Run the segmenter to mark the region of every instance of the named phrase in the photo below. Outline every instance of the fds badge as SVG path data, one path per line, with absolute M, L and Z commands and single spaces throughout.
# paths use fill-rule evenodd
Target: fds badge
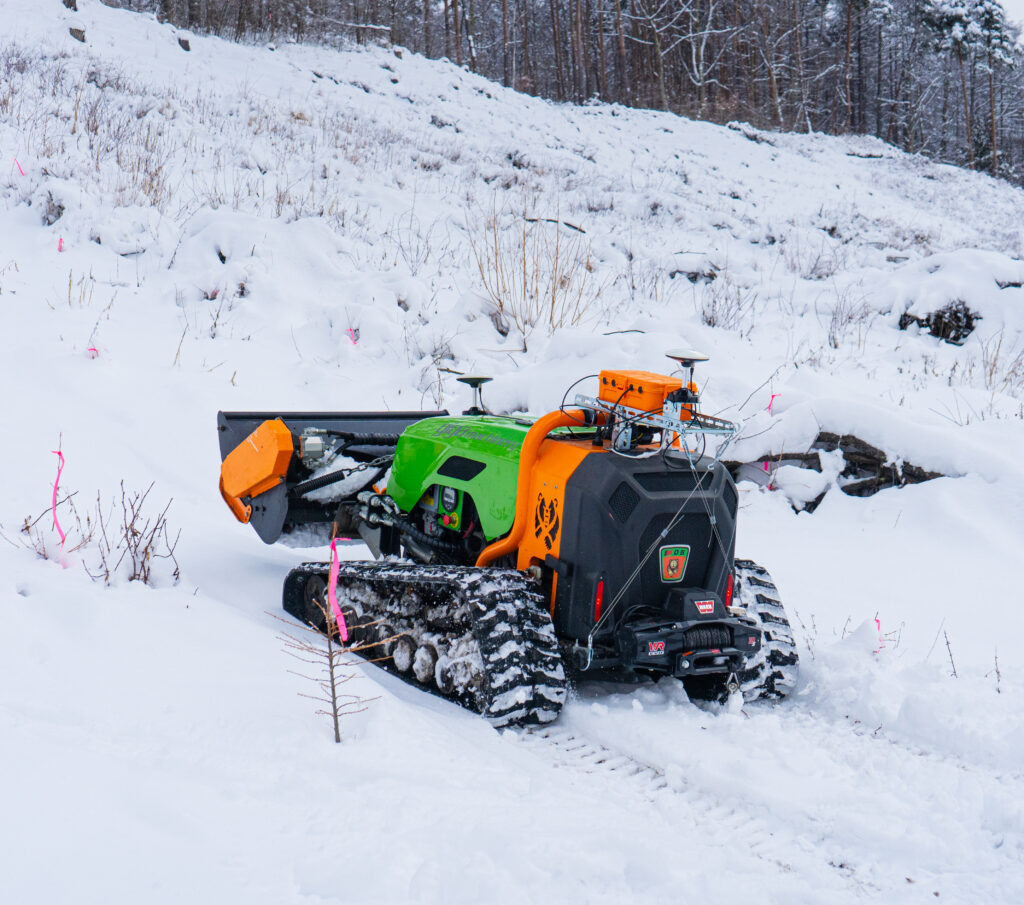
M 673 583 L 680 582 L 683 578 L 690 553 L 690 545 L 680 545 L 676 546 L 664 546 L 660 548 L 661 579 L 663 583 Z

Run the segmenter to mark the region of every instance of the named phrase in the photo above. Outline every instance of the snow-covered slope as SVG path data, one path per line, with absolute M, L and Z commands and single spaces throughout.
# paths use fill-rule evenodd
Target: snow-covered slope
M 754 133 L 614 107 L 561 107 L 508 92 L 452 66 L 380 49 L 340 54 L 303 46 L 243 47 L 195 35 L 186 54 L 169 27 L 86 0 L 73 15 L 57 0 L 0 0 L 0 327 L 6 431 L 0 459 L 0 627 L 0 900 L 23 902 L 620 902 L 664 896 L 819 903 L 874 896 L 886 901 L 1020 902 L 1024 896 L 1021 601 L 1016 566 L 1024 540 L 1024 277 L 1021 190 L 863 140 Z M 549 739 L 495 733 L 480 721 L 364 667 L 354 685 L 374 703 L 345 724 L 346 743 L 335 747 L 277 640 L 280 582 L 289 565 L 324 552 L 267 548 L 233 520 L 217 496 L 216 409 L 464 408 L 468 400 L 450 370 L 494 374 L 485 399 L 494 410 L 550 410 L 573 380 L 612 365 L 660 369 L 664 350 L 691 345 L 712 354 L 701 376 L 708 408 L 745 423 L 739 449 L 750 459 L 791 450 L 821 429 L 852 433 L 944 478 L 858 500 L 832 490 L 814 514 L 796 514 L 781 492 L 742 484 L 740 551 L 770 567 L 799 626 L 804 678 L 794 701 L 737 715 L 695 709 L 671 682 L 640 689 L 582 687 Z M 156 590 L 117 578 L 109 589 L 85 574 L 97 570 L 97 539 L 61 563 L 47 516 L 35 528 L 53 558 L 38 559 L 18 529 L 50 506 L 58 443 L 67 459 L 60 487 L 75 491 L 81 514 L 151 483 L 153 514 L 170 498 L 180 582 L 159 562 Z M 558 245 L 579 310 L 558 328 L 546 316 L 495 316 L 480 271 L 518 259 L 524 228 L 530 267 Z M 984 318 L 962 348 L 896 326 L 904 310 L 921 315 L 960 298 Z

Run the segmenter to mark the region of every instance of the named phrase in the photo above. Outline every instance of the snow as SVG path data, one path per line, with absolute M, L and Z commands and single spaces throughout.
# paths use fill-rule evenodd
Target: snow
M 186 55 L 167 26 L 86 0 L 73 15 L 57 0 L 0 0 L 6 31 L 0 42 L 0 375 L 7 426 L 0 505 L 0 900 L 15 902 L 617 902 L 672 896 L 795 902 L 1020 902 L 1024 897 L 1021 747 L 1024 621 L 1016 571 L 1024 536 L 1024 321 L 1022 191 L 989 178 L 905 155 L 873 139 L 756 133 L 610 106 L 565 107 L 514 94 L 450 65 L 377 48 L 341 53 L 305 46 L 249 47 L 193 35 Z M 450 371 L 493 375 L 483 394 L 492 410 L 540 413 L 557 406 L 572 381 L 610 366 L 663 370 L 663 352 L 682 346 L 712 355 L 697 373 L 707 410 L 743 424 L 730 455 L 756 460 L 806 448 L 820 430 L 854 433 L 890 456 L 948 476 L 859 500 L 831 488 L 813 514 L 792 509 L 836 477 L 779 470 L 770 484 L 742 483 L 738 552 L 770 568 L 795 625 L 802 656 L 802 681 L 792 701 L 735 712 L 694 707 L 674 682 L 636 688 L 583 684 L 555 727 L 580 739 L 581 755 L 489 725 L 364 665 L 350 686 L 374 702 L 346 722 L 337 747 L 278 640 L 281 579 L 289 567 L 326 551 L 266 546 L 232 519 L 217 494 L 216 410 L 465 409 L 471 396 Z M 181 581 L 160 561 L 156 588 L 94 581 L 96 541 L 60 560 L 47 516 L 59 443 L 80 514 L 120 503 L 120 481 L 169 509 Z M 543 315 L 499 335 L 478 266 L 494 216 L 504 254 L 515 254 L 525 213 L 538 261 L 553 241 L 590 264 L 578 323 L 555 328 Z M 959 298 L 983 317 L 962 348 L 896 325 L 904 310 L 921 315 Z M 31 513 L 52 558 L 37 558 L 18 529 Z M 623 759 L 617 770 L 586 759 L 597 744 Z M 657 788 L 630 780 L 630 763 L 661 779 Z M 86 28 L 85 46 L 67 36 L 70 24 Z

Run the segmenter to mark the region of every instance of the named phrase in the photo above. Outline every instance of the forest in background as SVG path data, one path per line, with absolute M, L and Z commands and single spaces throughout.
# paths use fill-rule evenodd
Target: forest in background
M 371 42 L 398 45 L 433 58 L 443 57 L 520 91 L 560 101 L 607 102 L 663 110 L 716 122 L 742 120 L 762 129 L 872 135 L 909 152 L 992 173 L 1020 184 L 1024 179 L 1024 50 L 1000 3 L 989 0 L 557 0 L 104 0 L 107 4 L 151 13 L 178 26 L 239 40 L 308 41 L 339 45 Z

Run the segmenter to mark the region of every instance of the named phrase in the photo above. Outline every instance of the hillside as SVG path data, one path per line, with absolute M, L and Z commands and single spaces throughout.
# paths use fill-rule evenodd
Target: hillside
M 0 40 L 0 331 L 7 440 L 0 455 L 5 481 L 0 510 L 1 899 L 20 902 L 620 902 L 665 895 L 786 902 L 1022 901 L 1024 890 L 1020 752 L 1024 655 L 1014 641 L 1024 627 L 1014 566 L 1024 540 L 1024 192 L 987 177 L 905 155 L 875 140 L 763 133 L 611 106 L 559 106 L 507 91 L 453 66 L 382 48 L 340 53 L 305 46 L 247 47 L 193 35 L 186 54 L 169 26 L 87 0 L 72 14 L 57 0 L 0 0 L 7 32 Z M 798 625 L 803 668 L 800 692 L 783 706 L 752 705 L 742 714 L 694 707 L 677 686 L 581 687 L 548 739 L 504 732 L 364 666 L 354 684 L 372 705 L 345 722 L 346 741 L 336 747 L 279 642 L 280 579 L 291 565 L 326 551 L 266 546 L 231 518 L 217 494 L 216 410 L 464 409 L 470 400 L 453 371 L 492 374 L 484 399 L 493 411 L 541 413 L 557 406 L 572 382 L 607 366 L 661 369 L 669 347 L 702 348 L 712 359 L 699 373 L 706 409 L 744 423 L 734 456 L 770 464 L 825 431 L 849 434 L 942 477 L 859 499 L 832 488 L 813 512 L 795 512 L 791 484 L 742 482 L 739 552 L 769 566 Z M 151 589 L 118 574 L 97 582 L 99 537 L 62 559 L 48 516 L 59 447 L 66 459 L 60 492 L 75 491 L 78 513 L 120 512 L 121 490 L 151 490 L 147 514 L 166 512 L 181 576 L 159 560 Z M 558 251 L 555 307 L 495 306 L 487 287 L 497 269 L 546 282 Z M 960 300 L 981 318 L 960 347 L 899 323 Z M 31 538 L 18 529 L 41 514 Z

